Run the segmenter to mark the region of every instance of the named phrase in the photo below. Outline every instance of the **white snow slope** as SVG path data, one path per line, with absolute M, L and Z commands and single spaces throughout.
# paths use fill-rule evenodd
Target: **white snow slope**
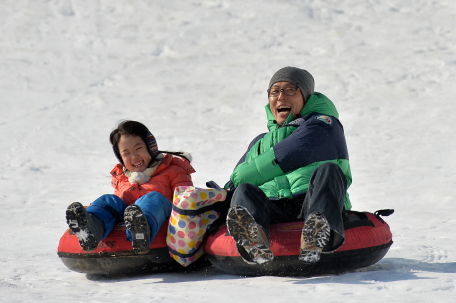
M 456 55 L 456 2 L 428 0 L 291 0 L 287 1 L 235 0 L 152 1 L 140 0 L 1 0 L 0 5 L 0 163 L 2 170 L 0 177 L 0 302 L 452 302 L 456 296 L 456 236 L 455 202 L 456 138 L 451 126 L 456 112 Z M 393 207 L 397 212 L 386 220 L 392 229 L 394 244 L 383 260 L 367 268 L 342 275 L 305 278 L 269 277 L 248 277 L 225 274 L 212 267 L 189 273 L 166 273 L 104 278 L 72 272 L 57 257 L 57 244 L 66 227 L 65 210 L 70 202 L 79 201 L 87 205 L 103 193 L 112 193 L 109 171 L 116 162 L 108 140 L 109 133 L 122 118 L 143 121 L 156 136 L 159 147 L 165 150 L 184 150 L 194 155 L 194 184 L 202 188 L 209 179 L 224 184 L 252 138 L 267 130 L 265 111 L 267 85 L 273 73 L 284 65 L 306 68 L 316 78 L 316 88 L 335 102 L 346 133 L 354 182 L 349 191 L 355 209 L 371 211 Z

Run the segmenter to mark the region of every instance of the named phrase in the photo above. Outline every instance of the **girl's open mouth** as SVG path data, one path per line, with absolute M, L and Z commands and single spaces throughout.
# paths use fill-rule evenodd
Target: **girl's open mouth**
M 136 168 L 141 167 L 144 163 L 144 161 L 140 161 L 139 163 L 131 164 Z

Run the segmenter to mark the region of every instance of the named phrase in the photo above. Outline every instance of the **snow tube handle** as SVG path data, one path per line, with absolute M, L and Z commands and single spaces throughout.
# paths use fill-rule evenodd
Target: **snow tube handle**
M 377 210 L 374 214 L 381 222 L 385 223 L 385 221 L 379 216 L 388 216 L 394 213 L 394 209 L 385 209 L 381 210 Z
M 378 210 L 374 213 L 377 217 L 380 216 L 388 216 L 394 213 L 394 209 L 381 209 L 383 210 Z
M 217 182 L 211 180 L 211 181 L 206 182 L 206 186 L 209 188 L 211 188 L 219 190 L 223 189 L 216 183 Z

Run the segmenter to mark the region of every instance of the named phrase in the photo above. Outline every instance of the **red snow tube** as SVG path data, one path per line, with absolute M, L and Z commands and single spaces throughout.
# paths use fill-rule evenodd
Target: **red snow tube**
M 226 226 L 221 227 L 215 234 L 209 236 L 205 248 L 207 259 L 217 268 L 230 274 L 254 276 L 264 275 L 285 276 L 305 276 L 331 274 L 337 274 L 365 267 L 376 263 L 385 256 L 393 242 L 389 226 L 379 215 L 390 215 L 394 210 L 381 210 L 374 214 L 366 212 L 347 212 L 344 216 L 345 242 L 336 252 L 321 255 L 320 261 L 314 264 L 307 264 L 299 261 L 298 257 L 300 250 L 300 239 L 303 226 L 303 222 L 274 224 L 270 226 L 271 240 L 271 249 L 275 257 L 273 261 L 263 265 L 250 265 L 245 262 L 236 250 L 235 242 L 231 236 L 226 235 L 227 231 Z
M 185 269 L 170 256 L 166 242 L 168 222 L 165 222 L 157 234 L 153 242 L 150 246 L 150 253 L 139 255 L 133 252 L 131 242 L 126 239 L 126 228 L 123 222 L 116 225 L 113 231 L 101 242 L 96 250 L 91 252 L 87 252 L 83 251 L 79 244 L 77 236 L 68 229 L 63 235 L 60 240 L 58 248 L 58 255 L 64 264 L 71 270 L 82 273 L 91 274 L 104 274 L 108 275 L 117 274 L 123 274 L 147 272 L 160 272 Z M 198 261 L 191 266 L 203 266 L 203 261 Z

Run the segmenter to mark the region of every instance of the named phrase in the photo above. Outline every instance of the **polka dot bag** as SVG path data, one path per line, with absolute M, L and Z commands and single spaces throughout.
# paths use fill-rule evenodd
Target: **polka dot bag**
M 204 254 L 204 243 L 206 232 L 213 222 L 221 216 L 216 210 L 218 204 L 226 199 L 226 190 L 222 189 L 206 189 L 189 186 L 180 186 L 175 189 L 171 216 L 169 222 L 167 241 L 170 254 L 176 261 L 185 267 L 194 262 Z

